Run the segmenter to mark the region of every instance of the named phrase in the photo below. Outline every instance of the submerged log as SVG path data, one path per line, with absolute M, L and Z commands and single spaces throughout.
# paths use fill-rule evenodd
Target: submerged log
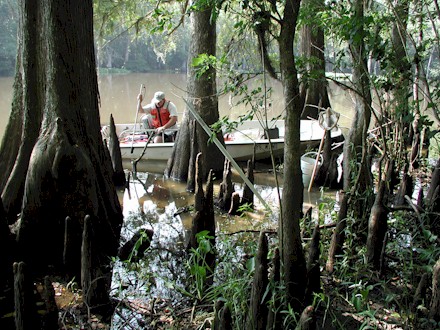
M 119 248 L 118 253 L 118 257 L 123 261 L 128 260 L 134 262 L 136 262 L 140 260 L 144 254 L 145 251 L 149 248 L 154 232 L 153 230 L 149 229 L 140 229 L 133 235 L 131 239 L 127 241 L 124 245 Z
M 247 322 L 247 329 L 261 330 L 266 329 L 268 312 L 267 303 L 268 298 L 265 294 L 268 283 L 268 264 L 267 260 L 268 250 L 268 241 L 265 233 L 261 231 L 260 235 L 257 254 L 255 258 L 255 271 L 252 285 L 249 310 L 246 322 Z

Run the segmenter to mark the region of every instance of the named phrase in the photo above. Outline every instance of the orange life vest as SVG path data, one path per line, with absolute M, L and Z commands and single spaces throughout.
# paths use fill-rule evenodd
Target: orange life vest
M 156 107 L 151 110 L 150 113 L 152 117 L 152 124 L 154 128 L 157 128 L 162 126 L 166 124 L 170 119 L 170 113 L 167 108 L 168 108 L 168 106 L 169 102 L 165 102 L 163 106 L 159 109 Z

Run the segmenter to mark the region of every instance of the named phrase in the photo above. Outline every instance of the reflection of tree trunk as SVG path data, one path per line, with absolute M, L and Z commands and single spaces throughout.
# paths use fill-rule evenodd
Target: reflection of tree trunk
M 204 178 L 206 178 L 211 169 L 216 173 L 222 173 L 223 167 L 224 157 L 216 146 L 212 143 L 208 143 L 208 136 L 198 123 L 196 126 L 195 133 L 195 142 L 190 140 L 191 133 L 190 132 L 191 123 L 194 119 L 187 106 L 180 127 L 180 131 L 177 137 L 172 157 L 168 163 L 166 174 L 172 178 L 179 180 L 193 180 L 193 178 L 188 178 L 188 168 L 194 165 L 188 162 L 194 162 L 194 157 L 190 159 L 189 154 L 196 155 L 200 152 L 202 153 L 203 171 Z M 211 67 L 208 71 L 199 76 L 193 66 L 189 64 L 188 68 L 188 80 L 187 84 L 188 92 L 188 102 L 193 109 L 198 112 L 207 125 L 211 125 L 219 119 L 218 102 L 216 91 L 216 78 L 215 69 Z M 189 53 L 189 63 L 200 54 L 215 55 L 216 39 L 216 26 L 215 22 L 211 22 L 211 9 L 205 9 L 207 10 L 191 12 L 191 43 Z M 216 137 L 223 142 L 223 138 L 220 132 Z
M 87 213 L 94 216 L 95 244 L 100 247 L 100 261 L 106 265 L 111 255 L 115 255 L 119 240 L 119 232 L 122 221 L 122 214 L 112 179 L 111 163 L 101 138 L 98 108 L 98 91 L 93 44 L 92 1 L 86 1 L 67 3 L 60 1 L 41 1 L 22 4 L 24 40 L 22 49 L 24 126 L 22 135 L 23 139 L 13 172 L 9 176 L 10 186 L 24 186 L 24 192 L 18 238 L 22 260 L 47 272 L 47 265 L 60 266 L 63 259 L 64 221 L 67 215 L 72 219 L 74 229 L 70 233 L 74 246 L 76 273 L 79 273 L 82 229 L 82 224 Z M 18 192 L 6 187 L 3 193 L 7 202 L 16 197 Z M 17 175 L 18 168 L 23 175 Z
M 306 119 L 309 117 L 317 119 L 319 110 L 316 106 L 319 106 L 325 109 L 330 107 L 330 103 L 327 91 L 327 85 L 325 77 L 324 39 L 324 33 L 322 29 L 318 27 L 306 24 L 302 27 L 301 34 L 301 55 L 306 62 L 306 71 L 310 76 L 303 81 L 301 85 L 301 93 L 305 102 L 304 109 L 301 115 L 301 119 Z M 303 0 L 301 5 L 310 8 L 310 13 L 316 13 L 324 4 L 322 0 Z

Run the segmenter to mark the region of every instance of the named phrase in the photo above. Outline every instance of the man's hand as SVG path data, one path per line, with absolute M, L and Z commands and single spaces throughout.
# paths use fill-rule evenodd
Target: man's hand
M 142 102 L 143 101 L 143 97 L 142 94 L 139 94 L 137 98 L 139 102 Z
M 165 129 L 165 127 L 164 126 L 160 126 L 162 127 L 158 127 L 156 130 L 156 133 L 162 133 Z

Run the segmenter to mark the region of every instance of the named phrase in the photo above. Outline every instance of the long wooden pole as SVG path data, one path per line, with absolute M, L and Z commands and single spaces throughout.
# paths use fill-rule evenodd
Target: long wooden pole
M 136 115 L 135 117 L 133 129 L 132 136 L 131 152 L 130 153 L 132 154 L 134 150 L 134 137 L 137 124 L 138 114 L 139 114 L 139 110 L 141 103 L 141 101 L 139 97 L 137 104 Z M 143 84 L 141 84 L 139 94 L 142 94 L 144 88 L 145 88 Z
M 326 130 L 324 130 L 323 136 L 320 142 L 320 143 L 317 154 L 313 169 L 311 178 L 308 189 L 308 192 L 310 192 L 314 181 L 314 179 L 319 162 L 320 154 L 321 153 L 325 138 L 326 134 Z

